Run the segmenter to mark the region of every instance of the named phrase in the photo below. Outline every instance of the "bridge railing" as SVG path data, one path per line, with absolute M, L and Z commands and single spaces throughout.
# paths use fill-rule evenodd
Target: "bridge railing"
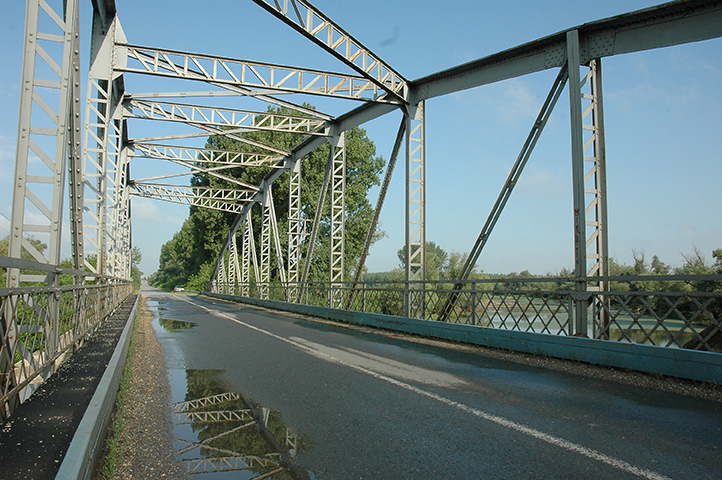
M 453 282 L 424 282 L 423 319 L 473 325 L 480 327 L 554 335 L 573 335 L 614 341 L 722 352 L 722 275 L 656 275 L 652 276 L 598 277 L 585 279 L 590 287 L 587 292 L 578 292 L 574 287 L 578 279 L 562 277 L 485 279 L 464 282 L 459 290 Z M 266 292 L 261 298 L 327 307 L 340 298 L 345 309 L 360 312 L 402 316 L 409 289 L 403 280 L 386 282 L 359 282 L 356 286 L 314 282 L 295 284 L 269 283 L 258 289 L 256 285 L 231 284 L 217 285 L 216 292 L 244 296 L 242 292 Z M 580 330 L 576 310 L 579 299 L 586 300 L 586 324 Z M 452 294 L 455 299 L 452 309 L 447 306 Z M 600 291 L 599 284 L 609 285 L 606 290 Z M 412 287 L 418 290 L 418 281 Z
M 132 282 L 59 267 L 0 256 L 0 267 L 3 274 L 6 267 L 27 268 L 65 277 L 72 282 L 72 277 L 88 279 L 86 284 L 57 286 L 24 286 L 13 288 L 0 288 L 0 414 L 3 420 L 44 381 L 55 371 L 62 361 L 61 357 L 81 344 L 132 292 Z

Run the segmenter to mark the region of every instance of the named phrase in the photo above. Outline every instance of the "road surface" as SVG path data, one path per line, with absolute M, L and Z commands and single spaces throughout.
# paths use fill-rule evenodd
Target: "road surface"
M 156 315 L 155 330 L 165 351 L 174 403 L 228 391 L 240 394 L 244 403 L 271 417 L 268 430 L 287 429 L 298 442 L 291 458 L 296 478 L 345 479 L 459 478 L 678 479 L 722 478 L 722 403 L 508 361 L 480 350 L 405 340 L 387 332 L 377 333 L 193 295 L 168 293 L 144 287 L 143 293 Z M 220 429 L 198 434 L 199 426 L 177 425 L 178 449 L 218 434 Z M 251 440 L 224 438 L 225 444 L 202 454 L 225 456 L 234 448 L 250 448 Z M 253 474 L 235 471 L 227 478 L 251 478 Z

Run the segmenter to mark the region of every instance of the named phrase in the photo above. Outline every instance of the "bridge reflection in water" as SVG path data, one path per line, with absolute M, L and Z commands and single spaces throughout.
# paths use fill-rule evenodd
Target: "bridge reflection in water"
M 178 445 L 177 454 L 192 475 L 202 478 L 219 478 L 218 473 L 233 472 L 228 478 L 239 478 L 239 471 L 248 471 L 249 478 L 264 479 L 308 479 L 316 477 L 294 464 L 294 459 L 297 454 L 313 446 L 313 442 L 287 428 L 284 424 L 279 411 L 269 409 L 255 403 L 238 392 L 230 391 L 221 378 L 222 370 L 175 370 L 170 376 L 174 383 L 186 381 L 185 401 L 174 403 L 174 422 Z
M 312 474 L 294 464 L 295 456 L 312 447 L 314 442 L 284 425 L 280 412 L 263 407 L 230 387 L 222 378 L 223 370 L 179 369 L 170 366 L 170 378 L 173 396 L 177 397 L 185 393 L 182 399 L 173 398 L 173 412 L 176 442 L 176 454 L 194 478 L 303 479 L 317 478 Z M 158 315 L 158 325 L 170 333 L 179 333 L 196 327 L 194 322 L 174 320 L 164 317 L 163 301 L 152 307 Z

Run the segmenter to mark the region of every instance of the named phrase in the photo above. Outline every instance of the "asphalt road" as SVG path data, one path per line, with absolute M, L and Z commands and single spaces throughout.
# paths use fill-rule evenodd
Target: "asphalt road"
M 468 350 L 409 341 L 388 334 L 363 331 L 193 295 L 166 293 L 145 287 L 142 293 L 161 320 L 155 329 L 166 353 L 174 401 L 186 400 L 192 388 L 189 372 L 208 373 L 256 404 L 275 411 L 284 424 L 305 439 L 293 462 L 312 478 L 333 479 L 473 478 L 644 479 L 722 479 L 722 403 L 511 362 Z

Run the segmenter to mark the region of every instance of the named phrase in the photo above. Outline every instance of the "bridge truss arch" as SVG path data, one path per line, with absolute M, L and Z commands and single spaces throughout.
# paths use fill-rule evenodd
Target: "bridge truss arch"
M 94 0 L 89 69 L 82 131 L 81 122 L 79 0 L 27 0 L 22 87 L 9 252 L 3 266 L 8 268 L 7 289 L 38 281 L 57 287 L 60 267 L 60 238 L 64 198 L 69 208 L 73 275 L 80 286 L 88 276 L 108 283 L 128 280 L 131 269 L 131 197 L 139 196 L 228 212 L 237 215 L 217 258 L 209 289 L 216 292 L 296 302 L 309 301 L 308 274 L 327 196 L 331 205 L 330 276 L 322 300 L 331 308 L 350 308 L 358 293 L 358 283 L 399 152 L 405 153 L 405 278 L 401 288 L 404 317 L 448 319 L 563 90 L 569 91 L 574 213 L 574 319 L 567 332 L 586 336 L 591 322 L 605 335 L 606 297 L 609 259 L 602 73 L 602 60 L 609 56 L 720 37 L 722 33 L 722 1 L 683 0 L 587 24 L 415 80 L 409 80 L 306 0 L 251 0 L 337 60 L 348 74 L 133 44 L 124 34 L 114 0 Z M 453 288 L 438 305 L 428 305 L 426 270 L 426 100 L 544 70 L 555 70 L 559 73 Z M 344 278 L 346 146 L 345 131 L 396 110 L 403 114 L 362 256 L 353 280 Z M 300 212 L 300 177 L 305 157 L 326 142 L 331 146 L 315 219 L 302 219 Z M 177 173 L 141 178 L 131 176 L 131 162 L 145 158 L 166 161 L 225 182 L 223 188 L 157 183 L 182 176 Z M 189 104 L 187 92 L 158 91 L 145 93 L 127 91 L 125 77 L 142 74 L 174 85 L 196 83 L 210 90 L 192 93 L 202 101 Z M 357 102 L 358 106 L 337 118 L 287 100 L 295 94 Z M 258 130 L 299 133 L 304 139 L 288 151 L 250 140 L 243 133 Z M 288 232 L 279 231 L 272 193 L 273 185 L 285 171 L 289 173 Z M 223 135 L 252 147 L 245 152 L 193 147 L 183 143 L 185 139 L 214 135 Z M 158 136 L 130 136 L 129 122 L 160 122 L 194 132 Z M 251 99 L 295 112 L 287 115 L 214 105 L 211 99 Z M 226 174 L 228 170 L 241 166 L 269 171 L 258 185 L 245 183 Z M 17 341 L 16 322 L 9 313 L 4 316 L 4 346 Z M 48 237 L 48 253 L 40 253 L 28 239 L 37 232 Z M 24 249 L 36 262 L 53 268 L 41 276 L 32 265 L 19 262 Z M 261 238 L 254 238 L 251 212 L 254 207 L 262 211 Z M 13 368 L 6 346 L 1 374 Z M 37 156 L 44 171 L 37 172 L 28 159 Z M 590 301 L 600 317 L 589 322 Z M 287 249 L 282 251 L 281 237 L 287 236 Z

